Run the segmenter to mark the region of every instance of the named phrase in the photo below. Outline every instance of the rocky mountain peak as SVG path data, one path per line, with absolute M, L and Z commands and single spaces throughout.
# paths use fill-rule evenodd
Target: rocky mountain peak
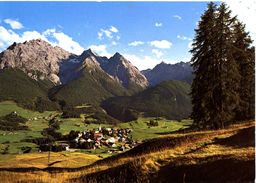
M 151 86 L 154 86 L 158 84 L 163 81 L 170 80 L 176 80 L 185 81 L 189 83 L 191 83 L 193 78 L 192 72 L 192 68 L 189 62 L 180 62 L 173 64 L 168 64 L 164 62 L 161 62 L 152 69 L 143 71 L 141 72 L 145 75 L 149 82 Z
M 163 61 L 162 62 L 158 64 L 153 68 L 156 69 L 162 69 L 166 68 L 167 65 L 167 68 L 169 64 L 168 64 Z
M 118 52 L 116 52 L 113 56 L 113 58 L 118 59 L 123 59 L 124 57 Z
M 90 49 L 89 49 L 87 50 L 86 50 L 79 56 L 81 60 L 82 60 L 88 57 L 95 57 L 99 56 Z
M 134 66 L 132 65 L 130 61 L 125 58 L 120 53 L 116 52 L 106 63 L 102 64 L 102 67 L 104 71 L 116 78 L 118 78 L 124 87 L 129 88 L 135 87 L 140 88 L 146 88 L 148 84 L 147 80 L 143 74 Z
M 53 47 L 49 43 L 45 41 L 40 39 L 35 39 L 37 40 L 26 41 L 22 43 L 14 43 L 4 51 L 0 55 L 0 69 L 7 67 L 13 68 L 17 68 L 22 70 L 26 73 L 32 78 L 37 80 L 39 79 L 43 80 L 44 79 L 48 79 L 57 84 L 61 81 L 58 76 L 59 70 L 59 62 L 68 59 L 72 54 L 57 46 Z

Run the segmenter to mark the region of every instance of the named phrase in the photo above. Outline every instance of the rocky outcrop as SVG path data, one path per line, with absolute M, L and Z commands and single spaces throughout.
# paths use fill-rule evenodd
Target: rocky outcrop
M 22 70 L 26 73 L 32 78 L 38 80 L 50 79 L 52 82 L 56 84 L 60 83 L 60 79 L 58 75 L 60 70 L 59 66 L 61 62 L 70 58 L 72 54 L 68 52 L 57 46 L 54 47 L 45 41 L 39 39 L 21 43 L 14 43 L 4 51 L 0 55 L 0 69 L 6 68 L 17 68 Z

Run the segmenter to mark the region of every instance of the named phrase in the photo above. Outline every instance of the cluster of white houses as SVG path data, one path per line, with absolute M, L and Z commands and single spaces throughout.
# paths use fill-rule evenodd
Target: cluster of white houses
M 103 128 L 99 127 L 99 128 L 76 133 L 76 137 L 74 139 L 70 139 L 69 143 L 71 148 L 92 149 L 100 148 L 104 146 L 111 148 L 119 148 L 119 150 L 123 151 L 127 149 L 133 148 L 136 144 L 136 143 L 129 134 L 132 132 L 132 129 L 126 128 L 127 129 L 109 128 Z M 111 152 L 113 151 L 108 151 Z

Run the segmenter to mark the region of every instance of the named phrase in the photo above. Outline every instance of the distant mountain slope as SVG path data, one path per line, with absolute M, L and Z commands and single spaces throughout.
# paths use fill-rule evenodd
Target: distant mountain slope
M 135 92 L 141 91 L 147 87 L 148 86 L 148 82 L 146 78 L 136 67 L 132 65 L 130 61 L 129 61 L 120 54 L 119 53 L 115 53 L 109 60 L 106 60 L 102 62 L 100 62 L 101 64 L 102 69 L 112 76 L 116 78 L 121 82 L 124 87 L 131 91 Z
M 190 85 L 187 83 L 179 81 L 165 81 L 154 87 L 149 88 L 141 92 L 136 95 L 128 97 L 115 97 L 108 99 L 102 103 L 102 107 L 107 111 L 107 113 L 116 118 L 123 121 L 127 121 L 126 117 L 126 113 L 132 110 L 141 112 L 145 112 L 145 116 L 163 116 L 169 119 L 180 119 L 185 118 L 189 116 L 191 111 L 191 103 L 189 94 L 190 90 Z
M 59 74 L 59 63 L 64 60 L 68 59 L 72 54 L 66 51 L 61 48 L 56 46 L 54 47 L 45 41 L 38 39 L 37 40 L 33 40 L 22 43 L 14 43 L 4 51 L 0 53 L 0 69 L 7 68 L 15 68 L 23 70 L 26 73 L 32 78 L 42 80 L 47 79 L 52 81 L 53 83 L 58 84 L 60 81 L 58 74 Z
M 193 79 L 192 70 L 190 63 L 186 62 L 182 62 L 174 64 L 169 64 L 162 62 L 154 67 L 151 71 L 151 69 L 148 69 L 141 72 L 144 74 L 148 81 L 150 85 L 150 86 L 154 86 L 157 84 L 163 82 L 161 81 L 174 80 L 184 81 L 190 83 L 191 83 Z
M 24 107 L 36 110 L 53 110 L 57 108 L 57 105 L 52 102 L 48 99 L 47 94 L 49 89 L 54 86 L 54 84 L 48 80 L 41 81 L 37 81 L 31 78 L 26 74 L 22 71 L 18 69 L 3 69 L 1 70 L 0 71 L 0 101 L 9 100 L 13 100 L 19 104 L 20 105 Z
M 79 63 L 75 69 L 75 73 L 77 76 L 75 79 L 62 86 L 58 87 L 56 91 L 51 94 L 51 98 L 54 98 L 58 100 L 62 100 L 69 104 L 74 105 L 79 105 L 85 103 L 90 103 L 98 106 L 100 102 L 105 99 L 112 96 L 120 96 L 128 94 L 126 89 L 122 86 L 120 82 L 102 70 L 99 63 L 94 55 L 83 56 L 88 53 L 84 53 L 79 57 L 77 59 Z

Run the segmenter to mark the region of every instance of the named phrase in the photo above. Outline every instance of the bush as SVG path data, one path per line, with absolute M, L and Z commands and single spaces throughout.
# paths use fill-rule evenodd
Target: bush
M 40 145 L 39 149 L 42 151 L 46 151 L 59 152 L 66 150 L 65 147 L 64 147 L 61 145 L 56 145 L 46 144 L 42 144 L 44 145 Z
M 55 128 L 49 127 L 50 128 L 46 128 L 42 131 L 42 135 L 45 136 L 46 136 L 53 139 L 54 140 L 61 140 L 62 136 L 63 135 L 59 132 L 57 132 L 56 133 Z
M 38 112 L 43 112 L 47 110 L 59 110 L 59 108 L 58 104 L 53 102 L 48 99 L 44 99 L 41 97 L 37 97 L 37 98 L 34 105 L 34 107 L 35 105 L 34 110 L 40 111 Z
M 7 116 L 0 117 L 0 130 L 8 131 L 23 130 L 27 130 L 28 128 L 29 127 L 20 124 L 20 123 L 24 123 L 28 120 L 27 119 L 20 116 L 15 112 L 12 112 L 12 113 L 5 115 Z
M 63 109 L 62 118 L 80 118 L 80 116 L 82 113 L 83 112 L 79 109 L 75 109 L 74 107 L 66 107 Z
M 29 153 L 32 149 L 33 148 L 26 146 L 24 146 L 20 149 L 24 152 L 22 153 Z
M 26 123 L 24 122 L 29 121 L 27 119 L 22 117 L 23 116 L 19 116 L 16 112 L 11 112 L 13 113 L 8 114 L 1 119 L 5 120 L 9 122 L 18 123 Z
M 92 142 L 85 142 L 81 144 L 80 143 L 79 148 L 84 149 L 92 149 L 94 145 L 94 143 Z
M 54 128 L 55 130 L 59 130 L 60 128 L 60 121 L 59 123 L 58 119 L 54 118 L 50 120 L 49 123 L 50 128 Z
M 27 142 L 31 142 L 36 144 L 40 146 L 44 144 L 46 144 L 53 143 L 53 139 L 49 138 L 37 138 L 33 139 L 26 139 L 23 141 Z
M 81 113 L 82 114 L 86 114 L 95 113 L 97 111 L 102 110 L 97 107 L 93 106 L 89 106 L 78 108 L 72 107 L 74 106 L 69 106 L 65 104 L 64 108 L 63 106 L 63 111 L 62 118 L 80 118 Z
M 146 124 L 149 126 L 158 126 L 159 125 L 157 121 L 152 120 L 151 119 L 149 123 Z
M 69 134 L 68 133 L 68 137 L 67 137 L 69 141 L 73 140 L 77 137 L 80 132 L 78 131 L 71 130 Z

